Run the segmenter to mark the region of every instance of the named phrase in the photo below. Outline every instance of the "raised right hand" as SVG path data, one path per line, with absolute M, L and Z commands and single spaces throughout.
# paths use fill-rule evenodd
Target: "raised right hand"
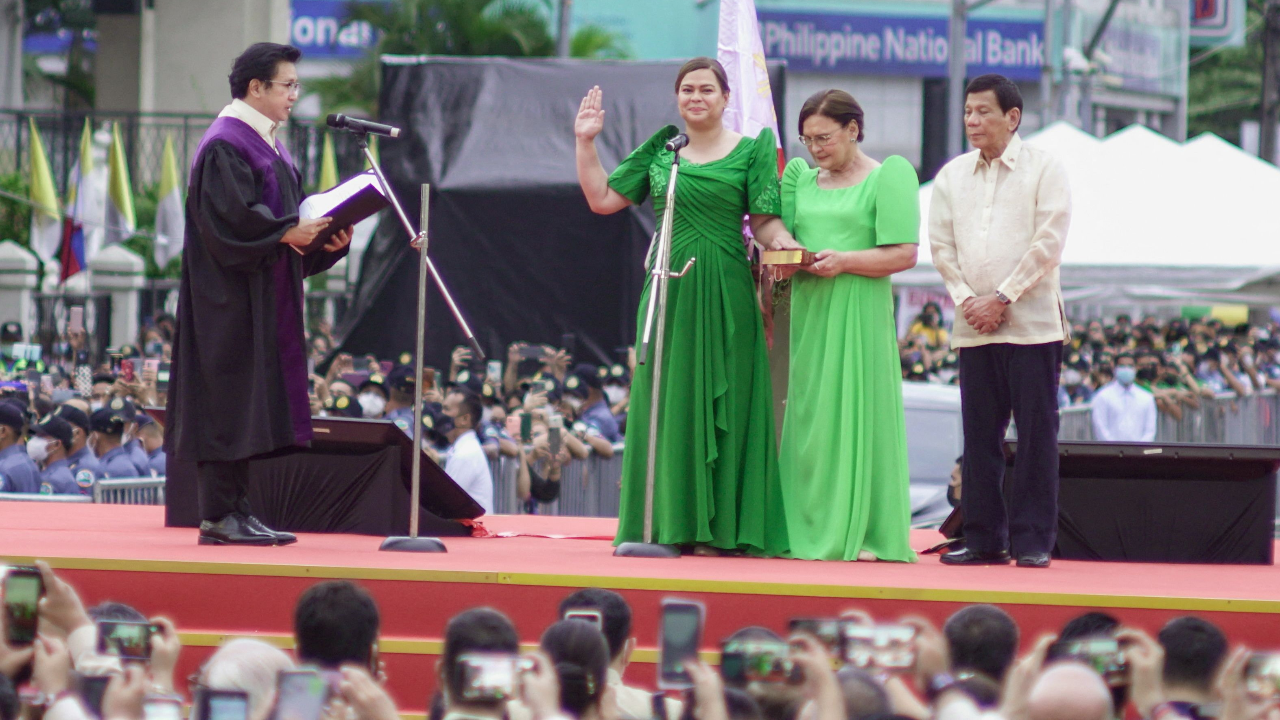
M 581 101 L 580 108 L 575 121 L 574 129 L 575 135 L 579 140 L 592 141 L 603 129 L 605 111 L 601 109 L 602 103 L 602 92 L 598 86 L 594 86 Z
M 309 245 L 321 231 L 325 229 L 331 222 L 331 218 L 322 217 L 313 219 L 300 219 L 298 224 L 286 231 L 280 242 L 297 248 Z

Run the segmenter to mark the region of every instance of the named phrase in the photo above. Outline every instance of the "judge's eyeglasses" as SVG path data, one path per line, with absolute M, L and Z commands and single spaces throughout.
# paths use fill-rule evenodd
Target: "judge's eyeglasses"
M 284 86 L 288 94 L 295 95 L 299 95 L 302 89 L 302 84 L 296 81 L 283 82 L 271 80 L 273 81 L 268 81 L 269 84 L 275 84 Z

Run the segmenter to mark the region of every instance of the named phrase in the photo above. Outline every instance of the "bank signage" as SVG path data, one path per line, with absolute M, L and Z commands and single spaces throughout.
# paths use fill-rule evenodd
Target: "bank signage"
M 305 58 L 353 59 L 363 56 L 376 42 L 376 33 L 367 22 L 346 22 L 348 3 L 344 0 L 291 0 L 291 44 L 303 50 Z
M 949 52 L 948 17 L 899 17 L 876 15 L 780 12 L 761 10 L 758 15 L 766 57 L 787 60 L 791 71 L 848 74 L 905 75 L 923 77 L 945 77 Z M 999 73 L 1015 79 L 1031 80 L 1040 78 L 1046 52 L 1042 21 L 970 19 L 967 25 L 965 48 L 969 77 L 989 73 Z

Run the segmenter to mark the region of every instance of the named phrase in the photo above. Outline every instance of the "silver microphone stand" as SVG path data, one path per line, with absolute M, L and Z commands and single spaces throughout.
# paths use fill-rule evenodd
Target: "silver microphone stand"
M 649 429 L 645 486 L 645 509 L 643 543 L 628 542 L 620 544 L 613 555 L 623 557 L 673 558 L 681 556 L 679 549 L 671 545 L 655 543 L 653 539 L 653 520 L 659 407 L 661 395 L 661 379 L 668 290 L 668 280 L 683 277 L 697 260 L 691 257 L 679 273 L 670 272 L 672 233 L 681 143 L 667 146 L 675 151 L 666 192 L 666 203 L 660 228 L 653 263 L 648 307 L 637 362 L 645 365 L 652 359 L 651 398 L 649 410 Z
M 420 230 L 415 230 L 368 146 L 367 133 L 355 132 L 356 138 L 382 189 L 411 240 L 411 244 L 420 251 L 420 260 L 417 305 L 417 330 L 415 348 L 415 390 L 410 519 L 409 536 L 386 537 L 379 550 L 414 552 L 447 552 L 445 545 L 437 537 L 418 537 L 420 520 L 423 390 L 422 382 L 424 358 L 426 301 L 428 275 L 433 279 L 477 358 L 483 360 L 485 356 L 469 326 L 428 256 L 427 234 L 429 202 L 429 184 L 421 185 Z

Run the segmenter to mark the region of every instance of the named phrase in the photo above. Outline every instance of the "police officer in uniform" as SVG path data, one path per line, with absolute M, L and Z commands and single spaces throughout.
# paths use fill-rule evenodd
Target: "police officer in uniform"
M 324 402 L 324 415 L 328 417 L 341 417 L 358 419 L 363 418 L 363 408 L 358 400 L 344 395 L 332 396 Z
M 71 425 L 73 434 L 67 457 L 69 467 L 78 486 L 83 493 L 88 493 L 101 472 L 98 460 L 87 443 L 90 431 L 89 417 L 82 409 L 70 404 L 62 404 L 53 414 L 67 421 Z
M 585 424 L 610 443 L 616 443 L 622 440 L 617 421 L 610 410 L 603 391 L 603 385 L 596 370 L 589 364 L 578 364 L 566 378 L 565 391 L 575 412 Z
M 135 478 L 143 475 L 129 457 L 128 450 L 122 445 L 122 438 L 125 428 L 128 423 L 127 401 L 121 398 L 114 398 L 108 402 L 107 406 L 94 412 L 90 418 L 90 443 L 98 456 L 101 473 L 100 478 Z
M 51 414 L 41 420 L 32 427 L 33 436 L 27 443 L 28 454 L 34 461 L 42 466 L 39 493 L 44 494 L 60 494 L 77 495 L 82 494 L 82 490 L 75 480 L 68 461 L 66 449 L 71 445 L 73 433 L 71 425 L 66 420 Z
M 390 420 L 410 437 L 412 437 L 414 416 L 413 405 L 416 388 L 414 368 L 403 364 L 395 367 L 387 374 L 385 385 L 388 391 L 388 400 L 386 406 L 386 412 L 382 419 Z
M 21 406 L 11 401 L 0 402 L 0 492 L 19 493 L 38 493 L 40 486 L 38 468 L 28 455 L 21 440 L 26 423 L 26 418 Z

